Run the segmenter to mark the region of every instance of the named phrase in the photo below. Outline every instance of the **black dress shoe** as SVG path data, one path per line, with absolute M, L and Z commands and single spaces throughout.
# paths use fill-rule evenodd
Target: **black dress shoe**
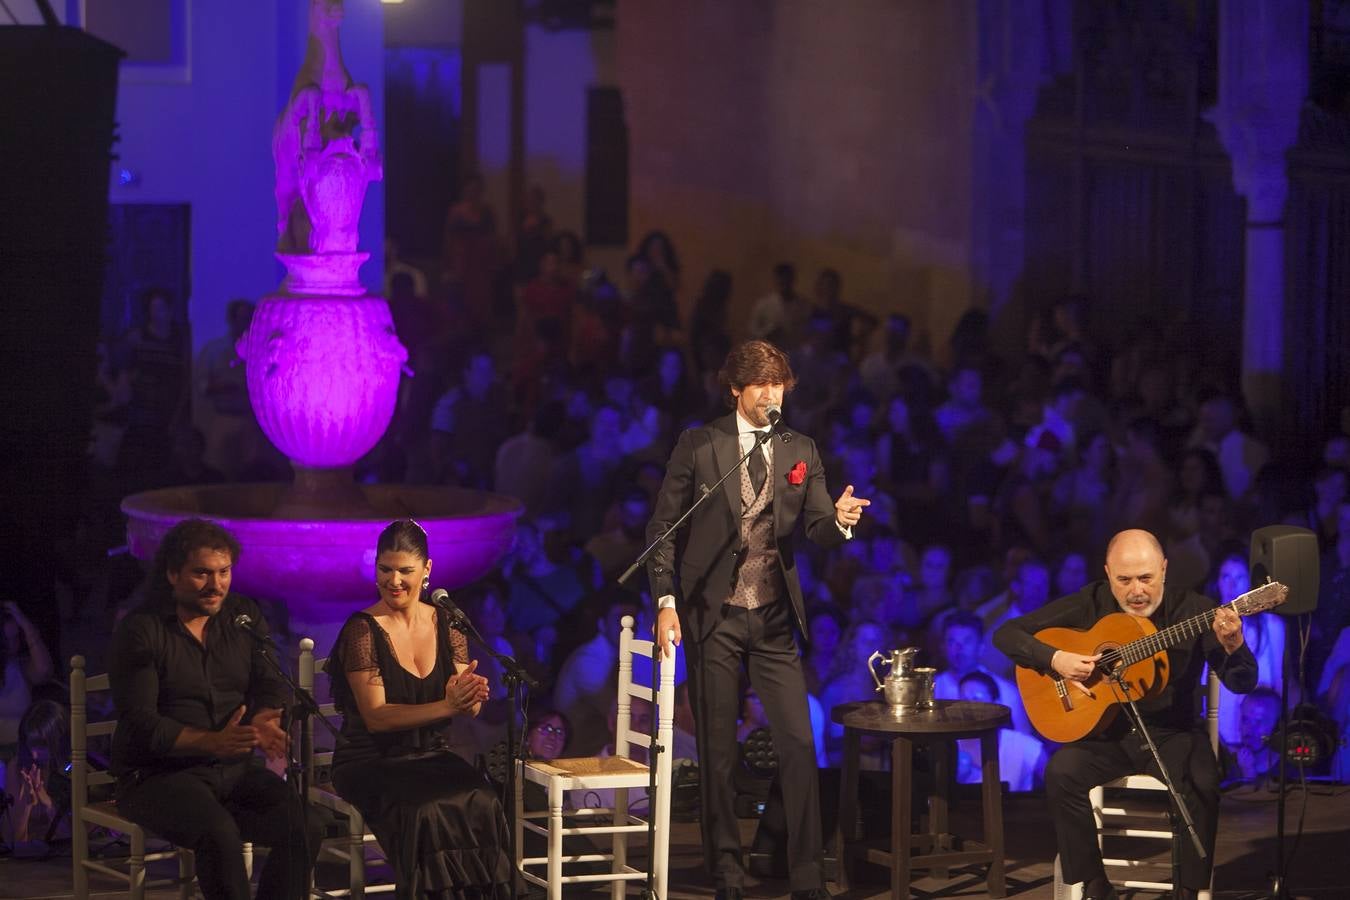
M 1082 900 L 1118 900 L 1118 894 L 1114 887 L 1109 884 L 1102 886 L 1085 886 Z
M 832 900 L 832 896 L 825 888 L 817 888 L 809 890 L 793 891 L 791 894 L 791 900 Z

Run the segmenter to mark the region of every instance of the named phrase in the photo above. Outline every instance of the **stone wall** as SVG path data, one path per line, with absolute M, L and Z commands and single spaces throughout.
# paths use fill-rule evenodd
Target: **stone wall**
M 917 0 L 853 0 L 847 4 L 792 0 L 728 3 L 723 0 L 689 0 L 676 4 L 620 0 L 618 7 L 618 71 L 630 132 L 632 242 L 652 227 L 669 230 L 682 256 L 686 281 L 681 301 L 687 309 L 709 268 L 724 267 L 735 276 L 734 325 L 739 331 L 752 302 L 769 288 L 769 269 L 782 258 L 798 263 L 799 289 L 808 291 L 820 267 L 833 265 L 843 273 L 846 299 L 877 311 L 903 310 L 940 345 L 958 315 L 979 296 L 970 273 L 972 222 L 972 114 L 975 91 L 975 5 Z

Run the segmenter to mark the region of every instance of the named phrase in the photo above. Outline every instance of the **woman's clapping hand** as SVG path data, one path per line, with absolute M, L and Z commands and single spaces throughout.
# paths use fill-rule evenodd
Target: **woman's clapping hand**
M 477 660 L 472 660 L 462 669 L 447 680 L 445 694 L 452 716 L 467 712 L 475 712 L 478 705 L 486 701 L 489 696 L 489 688 L 487 678 L 476 674 Z

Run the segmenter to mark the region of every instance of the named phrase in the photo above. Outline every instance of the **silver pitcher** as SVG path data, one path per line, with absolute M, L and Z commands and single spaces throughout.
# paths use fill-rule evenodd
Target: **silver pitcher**
M 884 693 L 887 703 L 895 710 L 917 710 L 932 700 L 934 669 L 916 669 L 913 662 L 920 648 L 893 649 L 888 657 L 879 651 L 873 653 L 867 660 L 868 669 L 876 685 L 876 690 Z M 879 659 L 882 666 L 889 666 L 891 672 L 883 679 L 878 673 L 876 663 Z

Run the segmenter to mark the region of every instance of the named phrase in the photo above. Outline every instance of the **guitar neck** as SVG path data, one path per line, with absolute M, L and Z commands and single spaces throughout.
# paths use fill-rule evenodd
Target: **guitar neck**
M 1216 607 L 1198 615 L 1125 644 L 1116 651 L 1122 665 L 1129 666 L 1155 655 L 1186 640 L 1201 637 L 1211 629 L 1215 615 L 1221 607 Z

